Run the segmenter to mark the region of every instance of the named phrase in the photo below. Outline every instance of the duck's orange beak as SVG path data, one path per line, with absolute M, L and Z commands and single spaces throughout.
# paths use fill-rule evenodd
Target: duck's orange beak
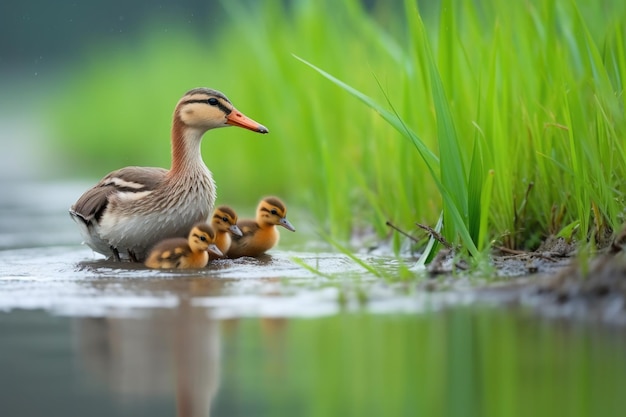
M 234 107 L 227 117 L 227 124 L 240 127 L 260 133 L 266 134 L 270 131 L 264 126 L 249 118 L 240 112 Z

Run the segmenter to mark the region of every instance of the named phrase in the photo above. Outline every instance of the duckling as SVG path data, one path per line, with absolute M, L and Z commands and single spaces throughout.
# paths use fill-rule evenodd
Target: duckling
M 244 115 L 235 108 L 225 95 L 218 91 L 206 88 L 196 88 L 187 92 L 179 101 L 175 108 L 171 133 L 172 161 L 170 169 L 147 167 L 127 167 L 111 172 L 92 188 L 86 191 L 69 210 L 70 216 L 78 224 L 85 243 L 95 251 L 118 260 L 121 255 L 133 261 L 143 261 L 152 246 L 166 238 L 185 235 L 195 222 L 206 221 L 213 208 L 216 197 L 216 187 L 211 173 L 202 160 L 200 147 L 202 137 L 206 131 L 219 127 L 236 126 L 264 134 L 269 132 L 267 128 Z
M 144 264 L 149 268 L 162 269 L 181 269 L 202 268 L 206 266 L 209 260 L 209 253 L 220 257 L 224 255 L 218 248 L 215 243 L 216 239 L 216 234 L 212 227 L 205 223 L 198 223 L 192 227 L 187 239 L 181 238 L 172 238 L 166 239 L 157 244 L 150 252 Z
M 238 236 L 243 236 L 242 232 L 237 224 L 237 216 L 234 210 L 228 206 L 219 206 L 214 212 L 211 224 L 216 233 L 216 245 L 225 256 L 225 255 L 230 247 L 232 241 L 231 234 Z M 215 255 L 209 254 L 211 260 L 217 258 Z
M 296 232 L 292 225 L 286 218 L 286 214 L 287 210 L 285 205 L 278 197 L 267 197 L 259 202 L 256 213 L 256 219 L 241 220 L 237 223 L 243 233 L 242 237 L 233 236 L 231 245 L 227 253 L 229 258 L 236 258 L 244 256 L 256 257 L 264 253 L 276 245 L 279 239 L 279 232 L 275 226 L 279 225 L 284 227 L 288 230 Z

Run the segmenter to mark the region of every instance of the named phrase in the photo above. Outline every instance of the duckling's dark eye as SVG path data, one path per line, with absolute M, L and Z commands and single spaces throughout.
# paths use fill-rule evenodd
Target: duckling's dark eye
M 207 103 L 213 106 L 218 105 L 219 101 L 215 98 L 212 97 L 207 100 Z
M 224 222 L 228 222 L 228 218 L 226 217 L 222 217 L 222 219 Z
M 276 209 L 272 209 L 271 212 L 272 215 L 277 215 L 277 211 Z
M 200 236 L 200 240 L 202 241 L 206 241 L 208 239 L 204 236 Z

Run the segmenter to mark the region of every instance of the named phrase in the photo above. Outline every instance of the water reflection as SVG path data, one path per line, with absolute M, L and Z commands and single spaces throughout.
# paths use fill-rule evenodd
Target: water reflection
M 181 298 L 177 308 L 147 310 L 134 317 L 86 317 L 73 319 L 73 348 L 77 354 L 82 371 L 106 385 L 117 401 L 123 403 L 155 401 L 159 399 L 173 397 L 175 402 L 176 417 L 209 417 L 214 407 L 213 403 L 220 390 L 223 359 L 221 352 L 223 348 L 222 334 L 239 340 L 229 354 L 231 364 L 233 355 L 245 362 L 249 362 L 249 355 L 242 347 L 240 319 L 218 320 L 212 317 L 209 310 L 191 305 L 190 298 Z M 272 377 L 291 378 L 290 373 L 297 370 L 286 366 L 285 358 L 293 354 L 288 348 L 287 331 L 289 321 L 285 318 L 260 318 L 254 322 L 260 334 L 254 345 L 266 353 L 263 360 L 254 364 L 272 373 Z M 228 394 L 238 387 L 232 385 L 232 374 L 229 387 L 225 389 L 226 409 L 237 410 L 237 405 L 229 403 Z M 199 293 L 206 293 L 207 287 L 201 279 L 190 283 L 190 288 L 200 289 Z M 261 386 L 263 381 L 256 381 L 261 385 L 255 388 L 270 395 L 274 389 L 282 390 L 281 386 Z M 243 385 L 255 382 L 247 380 Z M 239 368 L 234 374 L 240 373 Z
M 107 383 L 108 387 L 123 400 L 165 397 L 175 393 L 177 416 L 184 417 L 208 416 L 212 402 L 218 390 L 220 374 L 220 335 L 219 324 L 208 316 L 206 310 L 192 307 L 188 299 L 181 299 L 178 307 L 173 309 L 159 309 L 150 311 L 140 318 L 109 317 L 105 318 L 76 318 L 76 346 L 85 369 Z
M 97 318 L 59 318 L 40 311 L 0 314 L 0 395 L 4 415 L 53 416 L 83 415 L 98 416 L 303 416 L 334 415 L 363 417 L 389 415 L 533 416 L 582 415 L 621 416 L 626 403 L 621 392 L 626 383 L 626 340 L 623 334 L 589 326 L 543 320 L 528 314 L 499 309 L 455 308 L 424 314 L 377 315 L 348 313 L 313 319 L 273 318 L 262 317 L 216 320 L 208 309 L 194 306 L 182 296 L 176 308 L 145 309 L 132 316 L 112 314 Z

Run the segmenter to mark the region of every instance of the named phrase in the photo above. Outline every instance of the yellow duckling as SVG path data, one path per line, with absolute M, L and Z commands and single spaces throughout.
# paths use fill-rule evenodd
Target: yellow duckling
M 264 253 L 276 245 L 279 239 L 279 232 L 275 226 L 280 225 L 291 231 L 296 231 L 292 225 L 286 218 L 286 214 L 287 210 L 285 205 L 278 197 L 266 197 L 259 203 L 256 213 L 256 219 L 241 220 L 237 223 L 244 236 L 233 236 L 231 246 L 227 253 L 229 258 L 236 258 L 244 256 L 256 257 Z
M 215 244 L 225 256 L 229 249 L 232 241 L 231 234 L 237 236 L 242 236 L 243 234 L 237 224 L 237 215 L 231 207 L 222 205 L 216 208 L 213 214 L 211 225 L 216 233 L 216 237 Z M 216 255 L 209 253 L 210 260 L 218 258 Z
M 237 110 L 226 96 L 218 91 L 206 88 L 196 88 L 187 92 L 179 101 L 174 111 L 171 135 L 172 160 L 170 169 L 150 167 L 127 167 L 111 172 L 92 188 L 86 191 L 70 209 L 70 214 L 79 226 L 85 242 L 95 251 L 118 260 L 122 257 L 141 262 L 146 259 L 149 249 L 165 238 L 185 235 L 196 222 L 205 221 L 213 210 L 216 197 L 216 189 L 212 175 L 202 159 L 200 147 L 203 135 L 209 130 L 229 126 L 236 126 L 263 134 L 268 133 L 268 129 Z
M 164 240 L 157 244 L 150 252 L 144 264 L 149 268 L 162 269 L 183 269 L 202 268 L 206 266 L 209 260 L 209 252 L 217 256 L 224 256 L 215 244 L 216 234 L 212 227 L 205 223 L 197 223 L 192 228 L 187 239 L 181 238 L 172 238 Z

